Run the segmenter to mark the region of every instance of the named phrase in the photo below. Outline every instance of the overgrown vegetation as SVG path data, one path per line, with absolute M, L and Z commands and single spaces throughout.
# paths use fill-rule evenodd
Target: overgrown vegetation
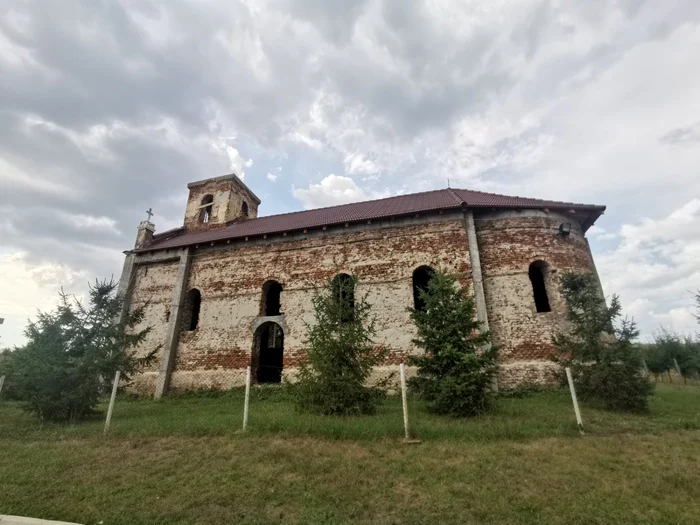
M 375 346 L 373 340 L 376 331 L 374 318 L 366 294 L 356 297 L 357 277 L 341 274 L 315 291 L 312 301 L 316 321 L 307 328 L 307 357 L 300 367 L 298 381 L 291 386 L 297 405 L 301 410 L 324 415 L 355 415 L 375 413 L 378 404 L 385 395 L 383 388 L 365 386 L 374 366 L 380 363 L 386 355 L 386 350 Z
M 155 352 L 144 358 L 136 358 L 130 350 L 143 341 L 151 328 L 133 331 L 143 320 L 144 307 L 135 308 L 125 314 L 120 323 L 115 322 L 122 310 L 122 299 L 116 295 L 117 283 L 105 280 L 90 287 L 87 307 L 74 297 L 61 292 L 59 305 L 54 312 L 39 313 L 36 321 L 30 322 L 25 332 L 28 343 L 4 355 L 0 364 L 0 375 L 6 375 L 7 396 L 22 402 L 22 407 L 42 420 L 74 421 L 93 414 L 101 396 L 111 383 L 116 371 L 120 371 L 125 381 L 143 365 L 147 363 Z
M 678 371 L 685 380 L 700 377 L 700 342 L 689 335 L 682 335 L 666 328 L 662 327 L 653 334 L 653 341 L 649 344 L 642 345 L 642 354 L 649 371 L 658 380 L 660 375 Z
M 661 375 L 673 372 L 679 372 L 684 379 L 700 379 L 700 333 L 694 336 L 679 334 L 662 326 L 653 336 L 653 341 L 648 344 L 641 345 L 642 353 L 648 370 L 658 380 Z M 694 296 L 697 304 L 697 313 L 696 317 L 700 323 L 700 292 Z
M 492 400 L 492 387 L 497 369 L 497 350 L 491 343 L 489 332 L 480 331 L 480 324 L 476 319 L 474 298 L 467 288 L 460 285 L 455 275 L 439 271 L 433 274 L 426 287 L 419 292 L 424 307 L 419 309 L 413 308 L 408 309 L 417 329 L 417 338 L 412 342 L 424 351 L 423 355 L 410 357 L 409 363 L 418 367 L 418 375 L 410 380 L 410 387 L 427 401 L 429 409 L 435 413 L 461 417 L 478 415 L 487 411 Z
M 553 344 L 560 352 L 565 365 L 571 367 L 578 395 L 583 400 L 598 400 L 608 409 L 628 411 L 644 411 L 648 409 L 649 397 L 654 393 L 654 384 L 644 375 L 640 354 L 633 342 L 639 333 L 634 322 L 626 318 L 621 318 L 621 305 L 617 296 L 613 294 L 609 308 L 602 297 L 597 278 L 592 273 L 582 274 L 567 272 L 562 275 L 560 285 L 562 294 L 565 298 L 570 329 L 569 333 L 558 333 L 553 338 Z

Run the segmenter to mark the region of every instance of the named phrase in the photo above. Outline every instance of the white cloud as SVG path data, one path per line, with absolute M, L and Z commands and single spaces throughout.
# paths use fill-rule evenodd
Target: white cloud
M 289 133 L 288 138 L 290 141 L 303 144 L 314 150 L 321 150 L 324 146 L 323 141 L 297 131 Z
M 359 153 L 353 153 L 345 156 L 343 162 L 345 167 L 345 171 L 349 174 L 363 174 L 370 175 L 378 173 L 379 169 L 375 163 L 364 155 Z
M 387 191 L 367 191 L 358 187 L 356 183 L 349 177 L 341 176 L 330 174 L 317 184 L 310 184 L 307 189 L 303 189 L 293 188 L 292 194 L 303 203 L 305 209 L 310 209 L 349 203 L 361 201 L 376 198 L 388 197 L 391 194 Z
M 242 181 L 245 177 L 245 169 L 250 168 L 253 164 L 253 159 L 245 159 L 234 146 L 230 145 L 231 138 L 221 137 L 218 140 L 212 143 L 212 148 L 216 151 L 224 154 L 228 157 L 229 163 L 229 169 L 233 171 Z
M 649 334 L 662 323 L 680 331 L 690 332 L 699 328 L 692 314 L 694 306 L 692 293 L 700 288 L 700 231 L 697 226 L 700 222 L 700 199 L 693 199 L 667 216 L 659 219 L 644 218 L 634 223 L 621 225 L 618 234 L 621 242 L 613 249 L 597 254 L 596 261 L 606 293 L 619 293 L 626 311 L 635 316 L 645 334 Z
M 590 238 L 594 238 L 601 241 L 611 241 L 617 239 L 618 235 L 603 228 L 597 225 L 594 225 L 587 231 L 586 235 Z
M 63 221 L 78 229 L 91 230 L 106 234 L 113 234 L 120 235 L 121 231 L 117 228 L 117 224 L 116 220 L 105 216 L 94 216 L 82 214 L 75 214 L 61 213 L 60 216 Z
M 272 182 L 274 182 L 277 180 L 278 176 L 277 174 L 273 174 L 268 172 L 266 178 Z
M 28 318 L 35 318 L 37 311 L 49 311 L 54 309 L 58 301 L 58 294 L 62 286 L 68 292 L 81 292 L 88 278 L 83 272 L 70 268 L 65 265 L 48 263 L 36 264 L 29 263 L 26 253 L 17 252 L 0 256 L 0 314 L 6 320 L 0 328 L 0 348 L 22 343 L 24 330 Z

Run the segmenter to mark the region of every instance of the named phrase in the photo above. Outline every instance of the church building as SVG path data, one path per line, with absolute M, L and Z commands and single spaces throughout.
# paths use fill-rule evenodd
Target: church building
M 125 308 L 146 304 L 142 328 L 153 328 L 137 351 L 145 353 L 159 347 L 159 357 L 151 367 L 135 378 L 135 388 L 142 393 L 159 397 L 169 391 L 216 388 L 225 389 L 244 384 L 246 367 L 251 366 L 254 383 L 274 383 L 293 376 L 305 353 L 306 324 L 314 322 L 311 299 L 314 287 L 330 279 L 358 276 L 357 294 L 367 294 L 378 323 L 375 343 L 389 349 L 385 365 L 376 369 L 378 375 L 393 371 L 410 354 L 420 351 L 410 343 L 416 334 L 407 307 L 421 307 L 416 291 L 426 283 L 434 269 L 457 273 L 475 295 L 478 317 L 500 349 L 498 388 L 510 388 L 519 384 L 552 382 L 558 369 L 552 359 L 551 335 L 566 326 L 565 305 L 557 287 L 558 275 L 565 271 L 596 272 L 595 266 L 585 233 L 605 210 L 604 206 L 524 198 L 450 188 L 286 214 L 258 217 L 259 198 L 234 174 L 190 183 L 183 227 L 157 234 L 151 220 L 140 223 L 134 249 L 127 252 L 119 287 L 126 300 Z

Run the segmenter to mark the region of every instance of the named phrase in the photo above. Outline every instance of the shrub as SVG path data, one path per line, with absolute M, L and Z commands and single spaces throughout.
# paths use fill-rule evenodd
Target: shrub
M 412 342 L 424 351 L 424 355 L 411 357 L 408 363 L 418 367 L 418 375 L 409 381 L 410 387 L 426 400 L 428 409 L 435 413 L 461 417 L 481 414 L 488 409 L 493 396 L 492 387 L 496 372 L 497 350 L 490 343 L 489 332 L 479 332 L 480 324 L 475 318 L 475 304 L 473 296 L 466 287 L 459 286 L 456 276 L 442 272 L 435 272 L 429 281 L 426 288 L 419 291 L 424 308 L 408 308 L 417 329 L 417 338 Z
M 141 366 L 150 360 L 157 349 L 143 359 L 136 358 L 130 350 L 143 341 L 150 328 L 130 333 L 143 319 L 144 306 L 126 313 L 120 323 L 115 322 L 122 310 L 122 299 L 116 295 L 116 283 L 103 281 L 90 288 L 88 308 L 73 297 L 61 293 L 61 302 L 54 312 L 38 314 L 38 320 L 30 322 L 25 332 L 29 343 L 11 352 L 11 358 L 5 363 L 7 380 L 14 398 L 22 402 L 23 408 L 43 420 L 74 421 L 93 414 L 101 396 L 110 386 L 116 371 L 120 370 L 125 381 Z
M 627 319 L 620 320 L 621 306 L 618 297 L 613 295 L 609 308 L 601 295 L 597 278 L 592 274 L 579 274 L 568 272 L 562 275 L 560 285 L 567 307 L 567 317 L 570 328 L 569 333 L 558 333 L 553 338 L 553 344 L 562 354 L 565 365 L 570 366 L 579 397 L 600 402 L 608 409 L 628 411 L 643 411 L 648 409 L 648 401 L 654 390 L 654 384 L 643 374 L 640 353 L 633 343 L 639 333 L 634 322 Z
M 364 386 L 373 368 L 382 361 L 387 351 L 374 346 L 373 337 L 376 332 L 374 319 L 366 296 L 355 297 L 357 277 L 341 275 L 315 291 L 312 301 L 315 317 L 315 324 L 307 326 L 307 357 L 300 367 L 298 381 L 290 386 L 297 408 L 304 411 L 326 415 L 355 415 L 375 413 L 378 404 L 385 394 L 381 388 Z

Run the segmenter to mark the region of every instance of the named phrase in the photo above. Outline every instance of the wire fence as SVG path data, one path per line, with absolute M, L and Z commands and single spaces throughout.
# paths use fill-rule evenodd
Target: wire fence
M 431 412 L 423 399 L 402 388 L 411 371 L 396 365 L 396 381 L 373 415 L 340 417 L 310 414 L 297 410 L 293 392 L 286 383 L 266 383 L 258 380 L 270 376 L 249 368 L 223 374 L 174 375 L 170 393 L 159 400 L 138 390 L 148 385 L 155 387 L 155 377 L 127 382 L 121 376 L 104 386 L 104 394 L 93 414 L 79 421 L 67 423 L 52 423 L 24 411 L 22 402 L 13 398 L 11 382 L 0 376 L 0 438 L 44 439 L 58 436 L 124 438 L 179 435 L 198 436 L 243 434 L 264 435 L 311 436 L 334 439 L 394 439 L 408 443 L 439 439 L 468 440 L 576 435 L 578 427 L 570 392 L 565 389 L 522 395 L 517 392 L 503 392 L 496 397 L 493 409 L 481 417 L 461 419 L 437 415 Z M 679 425 L 683 428 L 700 428 L 700 415 L 692 407 L 700 403 L 700 381 L 672 374 L 659 378 L 657 395 L 663 398 L 665 412 L 654 419 L 633 415 L 621 417 L 584 404 L 581 408 L 587 432 L 608 432 L 622 424 L 630 428 L 656 428 L 660 425 Z M 205 388 L 195 391 L 185 390 L 196 378 Z

